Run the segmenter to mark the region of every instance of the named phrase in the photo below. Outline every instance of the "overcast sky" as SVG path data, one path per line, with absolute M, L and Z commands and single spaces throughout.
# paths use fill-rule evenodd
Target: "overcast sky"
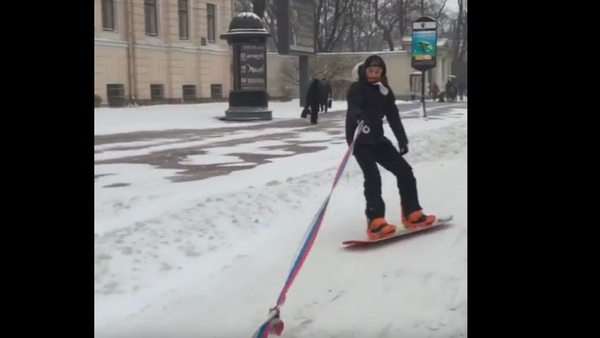
M 454 12 L 458 12 L 458 7 L 457 0 L 448 0 L 446 3 L 446 8 Z

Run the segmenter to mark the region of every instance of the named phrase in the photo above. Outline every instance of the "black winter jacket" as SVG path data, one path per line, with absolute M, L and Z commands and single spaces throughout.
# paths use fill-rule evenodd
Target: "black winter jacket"
M 395 96 L 391 89 L 388 85 L 389 92 L 386 96 L 379 91 L 379 86 L 368 83 L 363 77 L 359 81 L 352 83 L 348 91 L 347 96 L 348 109 L 346 116 L 346 141 L 350 145 L 353 139 L 359 120 L 363 120 L 370 129 L 369 134 L 362 133 L 358 136 L 356 144 L 365 143 L 371 144 L 391 141 L 384 136 L 383 122 L 383 118 L 386 118 L 398 142 L 405 145 L 409 143 L 400 116 L 399 111 L 395 103 Z
M 318 79 L 314 79 L 311 83 L 307 91 L 305 103 L 305 108 L 309 108 L 310 107 L 314 108 L 319 106 L 320 100 L 319 87 L 320 89 L 320 82 Z

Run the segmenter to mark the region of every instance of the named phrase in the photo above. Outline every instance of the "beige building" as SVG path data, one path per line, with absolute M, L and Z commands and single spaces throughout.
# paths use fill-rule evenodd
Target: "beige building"
M 232 16 L 232 0 L 95 0 L 95 94 L 101 96 L 103 103 L 133 96 L 140 101 L 163 101 L 179 102 L 183 100 L 196 101 L 203 98 L 217 100 L 227 97 L 230 87 L 230 54 L 228 44 L 219 38 L 220 34 L 226 32 Z
M 111 102 L 115 105 L 122 105 L 132 96 L 140 103 L 174 103 L 223 100 L 227 98 L 232 83 L 230 49 L 226 41 L 220 39 L 219 35 L 226 32 L 233 14 L 231 0 L 95 0 L 95 94 L 101 97 L 103 105 Z M 398 97 L 407 97 L 420 90 L 421 76 L 410 67 L 410 37 L 401 41 L 405 51 L 358 53 L 329 53 L 319 54 L 320 63 L 351 63 L 347 70 L 334 76 L 334 80 L 352 79 L 351 71 L 355 63 L 371 54 L 379 53 L 386 61 L 389 73 L 394 74 L 390 83 Z M 284 91 L 290 89 L 294 96 L 298 96 L 297 84 L 290 83 L 286 77 L 286 63 L 297 61 L 297 57 L 284 56 L 269 53 L 267 62 L 268 72 L 268 92 L 272 98 L 284 97 Z M 438 66 L 428 74 L 427 84 L 434 82 L 443 87 L 450 73 L 450 55 L 446 39 L 439 39 L 438 44 Z

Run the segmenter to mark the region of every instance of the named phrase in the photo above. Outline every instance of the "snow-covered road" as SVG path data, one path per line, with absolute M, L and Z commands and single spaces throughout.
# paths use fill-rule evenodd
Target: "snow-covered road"
M 335 169 L 344 152 L 344 145 L 336 144 L 314 154 L 299 155 L 259 167 L 197 182 L 176 184 L 159 182 L 152 186 L 124 188 L 121 192 L 97 190 L 97 205 L 102 205 L 96 224 L 95 301 L 95 338 L 128 337 L 250 337 L 276 300 L 304 232 L 330 187 Z M 451 226 L 369 250 L 349 251 L 341 247 L 342 240 L 364 237 L 362 174 L 353 159 L 335 192 L 320 234 L 306 263 L 289 293 L 281 315 L 286 324 L 285 337 L 443 337 L 466 337 L 466 110 L 462 109 L 463 117 L 434 121 L 405 123 L 412 143 L 408 157 L 418 178 L 421 201 L 427 212 L 455 215 Z M 384 193 L 388 206 L 388 221 L 399 223 L 399 201 L 393 176 L 383 172 Z M 113 213 L 105 209 L 107 200 L 115 201 Z

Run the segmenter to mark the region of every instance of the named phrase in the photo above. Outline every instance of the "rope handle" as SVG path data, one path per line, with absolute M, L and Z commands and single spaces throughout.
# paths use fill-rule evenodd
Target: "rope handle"
M 270 333 L 275 334 L 273 335 L 279 336 L 281 335 L 284 329 L 284 323 L 280 318 L 280 308 L 278 307 L 274 307 L 276 308 L 271 309 L 269 315 L 271 319 L 269 320 L 270 324 Z
M 284 322 L 280 318 L 280 305 L 270 309 L 269 312 L 268 317 L 254 334 L 251 338 L 265 338 L 272 334 L 279 336 L 281 335 L 284 329 Z

